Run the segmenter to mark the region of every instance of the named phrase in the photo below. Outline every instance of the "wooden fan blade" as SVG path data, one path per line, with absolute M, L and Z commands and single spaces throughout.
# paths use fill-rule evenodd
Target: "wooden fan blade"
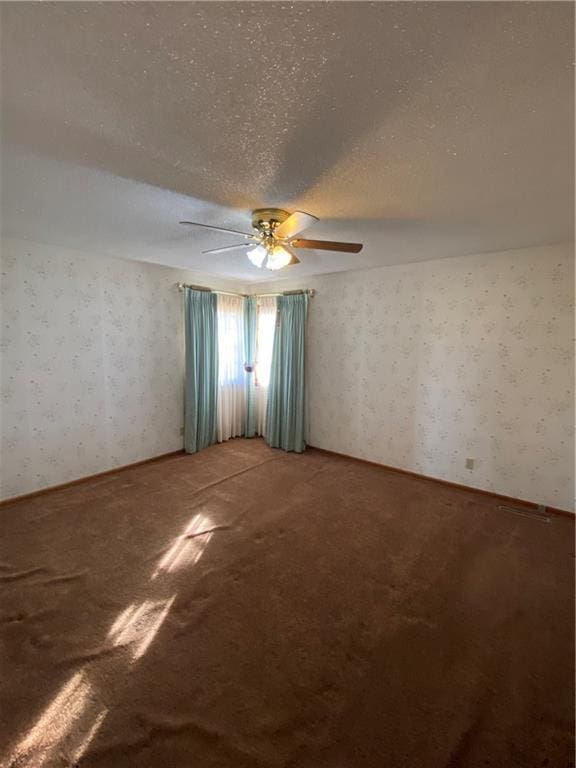
M 288 239 L 292 238 L 319 220 L 318 218 L 304 212 L 296 211 L 281 223 L 274 233 L 275 237 L 279 239 Z
M 181 221 L 178 223 L 185 225 L 190 225 L 197 226 L 213 230 L 225 232 L 234 234 L 242 236 L 246 238 L 254 238 L 254 235 L 232 229 L 216 226 L 196 222 L 186 221 Z
M 302 239 L 295 239 L 290 241 L 290 245 L 296 248 L 303 248 L 334 251 L 349 253 L 358 253 L 363 249 L 363 244 L 330 241 Z
M 254 246 L 255 242 L 248 242 L 244 243 L 240 243 L 202 251 L 202 254 L 209 254 L 218 253 L 229 250 L 233 249 L 242 248 L 249 248 Z

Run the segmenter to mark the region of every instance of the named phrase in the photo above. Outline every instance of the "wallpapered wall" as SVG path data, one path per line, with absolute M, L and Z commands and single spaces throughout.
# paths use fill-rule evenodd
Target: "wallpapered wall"
M 573 509 L 574 470 L 573 329 L 573 245 L 560 245 L 430 262 L 253 286 L 254 293 L 307 286 L 319 291 L 311 304 L 309 331 L 310 443 L 318 446 L 437 477 L 567 509 Z M 0 498 L 10 497 L 178 449 L 182 446 L 183 350 L 181 303 L 173 285 L 180 280 L 232 290 L 246 289 L 233 283 L 153 265 L 67 251 L 32 242 L 11 240 L 2 242 L 0 369 Z M 467 456 L 476 459 L 473 471 L 464 468 Z
M 153 265 L 78 253 L 31 242 L 10 240 L 2 242 L 0 297 L 1 305 L 0 498 L 11 497 L 182 448 L 184 354 L 181 300 L 174 283 L 181 281 L 206 284 L 201 276 Z M 228 282 L 209 278 L 210 286 L 231 288 Z
M 574 288 L 573 245 L 558 245 L 391 267 L 261 285 L 257 291 L 303 287 L 316 288 L 318 292 L 311 304 L 309 327 L 310 444 L 419 473 L 566 509 L 573 509 L 574 482 L 573 303 Z M 466 457 L 476 460 L 473 471 L 465 469 Z

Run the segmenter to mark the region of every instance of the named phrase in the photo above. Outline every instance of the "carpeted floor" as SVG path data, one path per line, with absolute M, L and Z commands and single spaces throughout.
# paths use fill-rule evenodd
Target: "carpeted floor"
M 119 768 L 247 768 L 268 767 L 313 768 L 566 767 L 573 764 L 573 523 L 557 516 L 548 524 L 500 511 L 491 499 L 316 452 L 297 456 L 271 450 L 260 440 L 234 440 L 196 455 L 171 458 L 10 505 L 0 510 L 1 672 L 0 732 L 3 766 Z

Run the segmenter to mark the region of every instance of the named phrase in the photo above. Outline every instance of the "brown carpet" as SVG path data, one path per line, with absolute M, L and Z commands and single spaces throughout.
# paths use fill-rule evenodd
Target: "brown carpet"
M 287 766 L 291 768 L 558 767 L 573 765 L 573 523 L 556 516 L 549 525 L 500 511 L 491 499 L 312 451 L 298 457 L 269 449 L 259 440 L 235 440 L 197 454 L 168 459 L 7 506 L 0 510 L 1 666 L 0 738 L 3 766 L 119 768 L 241 768 Z

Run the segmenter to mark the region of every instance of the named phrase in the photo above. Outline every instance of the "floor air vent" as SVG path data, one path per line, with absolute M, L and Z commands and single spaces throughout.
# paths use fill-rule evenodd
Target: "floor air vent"
M 522 507 L 518 507 L 506 505 L 499 505 L 499 510 L 516 514 L 546 523 L 550 523 L 550 516 L 547 514 L 545 506 L 540 505 L 536 508 Z

